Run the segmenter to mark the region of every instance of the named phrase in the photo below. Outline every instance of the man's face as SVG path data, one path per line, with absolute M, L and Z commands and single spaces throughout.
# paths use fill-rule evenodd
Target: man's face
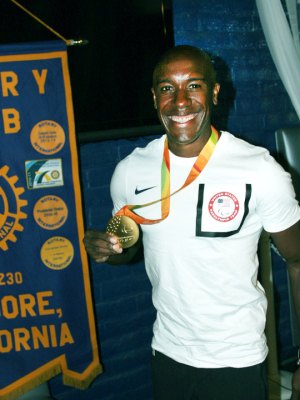
M 186 57 L 173 59 L 162 65 L 157 72 L 154 81 L 154 86 L 152 90 L 155 106 L 157 109 L 158 117 L 165 128 L 170 142 L 176 143 L 176 145 L 191 144 L 204 134 L 210 133 L 210 116 L 213 101 L 216 101 L 219 88 L 218 84 L 212 85 L 209 78 L 207 68 L 200 58 Z

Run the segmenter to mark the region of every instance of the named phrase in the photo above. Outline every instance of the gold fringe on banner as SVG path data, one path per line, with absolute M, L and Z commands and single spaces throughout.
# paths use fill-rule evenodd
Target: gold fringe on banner
M 19 385 L 23 378 L 19 381 L 12 384 L 4 389 L 9 392 L 0 396 L 1 400 L 17 400 L 21 396 L 41 385 L 57 375 L 62 374 L 63 383 L 68 386 L 83 390 L 88 388 L 93 380 L 100 374 L 103 372 L 102 366 L 96 363 L 92 363 L 82 374 L 67 370 L 67 366 L 63 355 L 63 362 L 61 358 L 53 360 L 42 368 L 40 373 L 37 376 L 35 370 L 30 374 L 32 376 L 29 381 L 17 389 L 15 385 Z
M 101 365 L 96 365 L 94 368 L 91 364 L 88 369 L 84 372 L 85 378 L 81 379 L 76 378 L 75 375 L 80 375 L 73 372 L 72 373 L 73 376 L 64 374 L 63 375 L 63 383 L 66 385 L 70 386 L 83 390 L 88 388 L 92 382 L 97 376 L 103 372 L 103 369 Z
M 1 400 L 17 400 L 19 397 L 36 388 L 40 385 L 46 382 L 55 376 L 61 373 L 61 369 L 59 365 L 54 365 L 54 366 L 31 379 L 25 384 L 20 386 L 21 387 L 16 388 L 16 383 L 12 383 L 11 388 L 6 386 L 5 391 L 12 389 L 10 390 L 13 390 L 5 394 L 1 395 Z

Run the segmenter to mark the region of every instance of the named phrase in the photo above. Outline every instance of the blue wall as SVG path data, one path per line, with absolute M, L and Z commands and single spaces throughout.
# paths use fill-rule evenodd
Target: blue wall
M 216 125 L 252 142 L 266 147 L 275 152 L 274 131 L 278 128 L 299 123 L 288 96 L 277 74 L 262 32 L 254 0 L 173 0 L 173 10 L 175 41 L 178 44 L 188 43 L 203 48 L 216 57 L 216 65 L 220 70 L 220 75 L 223 85 L 220 102 L 225 112 L 217 110 Z M 51 380 L 50 384 L 52 393 L 56 399 L 69 400 L 151 400 L 150 349 L 154 312 L 151 301 L 151 289 L 146 276 L 143 263 L 129 266 L 113 267 L 103 264 L 98 265 L 92 262 L 91 271 L 100 347 L 104 373 L 96 379 L 90 388 L 84 391 L 76 390 L 62 385 L 60 376 Z M 152 138 L 146 137 L 130 140 L 118 140 L 84 144 L 79 147 L 86 225 L 103 229 L 111 214 L 111 205 L 109 195 L 109 183 L 112 172 L 117 162 L 137 146 L 143 146 Z M 274 255 L 274 274 L 278 304 L 279 357 L 282 363 L 295 354 L 291 342 L 285 270 L 279 258 Z

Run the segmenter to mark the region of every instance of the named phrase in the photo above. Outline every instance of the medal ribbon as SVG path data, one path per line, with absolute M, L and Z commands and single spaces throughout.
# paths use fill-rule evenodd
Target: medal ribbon
M 170 197 L 177 193 L 194 181 L 202 171 L 211 157 L 219 137 L 218 131 L 211 125 L 211 133 L 210 137 L 200 153 L 183 185 L 170 195 L 170 162 L 167 137 L 164 144 L 163 157 L 161 169 L 161 198 L 157 200 L 141 205 L 126 205 L 119 210 L 115 215 L 118 216 L 127 216 L 134 220 L 137 224 L 155 224 L 165 219 L 169 215 L 170 207 Z M 133 212 L 134 210 L 152 205 L 161 201 L 161 218 L 152 220 L 143 217 Z

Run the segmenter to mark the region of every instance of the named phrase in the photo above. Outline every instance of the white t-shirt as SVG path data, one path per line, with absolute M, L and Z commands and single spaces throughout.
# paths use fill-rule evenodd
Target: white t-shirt
M 142 226 L 146 270 L 153 287 L 153 303 L 157 311 L 152 344 L 153 348 L 184 364 L 204 368 L 233 367 L 244 367 L 262 362 L 268 353 L 264 332 L 267 302 L 263 289 L 257 279 L 258 268 L 257 245 L 262 229 L 272 233 L 287 229 L 300 219 L 300 211 L 291 182 L 290 175 L 279 166 L 266 149 L 251 145 L 227 132 L 223 132 L 213 154 L 203 171 L 193 183 L 170 198 L 170 215 L 160 223 Z M 137 148 L 117 166 L 111 182 L 111 194 L 114 205 L 114 213 L 125 204 L 144 204 L 161 198 L 161 165 L 165 136 L 151 142 L 143 149 Z M 181 158 L 170 153 L 171 193 L 182 186 L 196 158 Z M 136 210 L 138 214 L 151 219 L 161 218 L 161 202 L 147 207 Z

